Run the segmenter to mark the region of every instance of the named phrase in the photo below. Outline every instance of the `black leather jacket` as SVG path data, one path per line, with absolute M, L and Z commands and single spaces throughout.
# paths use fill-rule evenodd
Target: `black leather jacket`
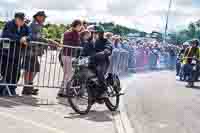
M 108 58 L 112 53 L 112 49 L 113 49 L 112 45 L 108 40 L 103 38 L 104 39 L 100 39 L 98 40 L 94 43 L 91 42 L 85 43 L 83 45 L 84 48 L 83 49 L 82 56 L 97 56 L 104 55 L 105 58 Z M 105 50 L 109 51 L 109 53 L 104 53 Z

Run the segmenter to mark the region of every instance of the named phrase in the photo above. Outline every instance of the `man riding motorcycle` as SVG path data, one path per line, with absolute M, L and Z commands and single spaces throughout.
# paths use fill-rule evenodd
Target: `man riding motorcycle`
M 195 39 L 191 41 L 192 46 L 186 49 L 185 53 L 184 54 L 184 58 L 183 63 L 185 64 L 184 67 L 184 72 L 188 73 L 189 77 L 188 82 L 189 80 L 187 87 L 191 87 L 191 82 L 195 82 L 192 80 L 194 80 L 192 76 L 193 76 L 192 74 L 193 68 L 192 61 L 195 57 L 195 59 L 199 59 L 200 57 L 200 53 L 198 45 L 199 47 L 199 41 Z
M 94 26 L 89 26 L 88 29 L 91 33 L 91 37 L 88 44 L 84 46 L 82 56 L 87 56 L 91 57 L 91 63 L 90 68 L 96 72 L 97 76 L 100 86 L 99 90 L 97 90 L 99 95 L 99 98 L 106 98 L 107 96 L 107 92 L 106 94 L 107 88 L 107 87 L 105 83 L 105 75 L 107 71 L 109 64 L 109 57 L 112 53 L 112 46 L 111 42 L 104 38 L 104 29 L 102 26 L 98 25 L 92 25 Z

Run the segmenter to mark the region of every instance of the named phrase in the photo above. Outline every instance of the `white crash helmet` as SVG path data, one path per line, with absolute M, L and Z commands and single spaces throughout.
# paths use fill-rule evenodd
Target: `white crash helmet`
M 190 45 L 189 42 L 185 42 L 184 41 L 183 46 L 189 46 Z

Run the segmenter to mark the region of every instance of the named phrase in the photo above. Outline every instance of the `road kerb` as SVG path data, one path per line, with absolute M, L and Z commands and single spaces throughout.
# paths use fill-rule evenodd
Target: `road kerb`
M 122 109 L 119 110 L 121 111 L 115 112 L 112 113 L 114 121 L 115 127 L 117 133 L 135 133 L 135 132 L 130 123 L 130 119 L 129 121 L 128 116 L 124 108 Z
M 128 118 L 128 117 L 125 106 L 124 107 L 123 96 L 121 96 L 120 103 L 119 111 L 114 113 L 114 111 L 112 114 L 114 118 L 114 120 L 116 131 L 118 133 L 135 133 L 134 129 L 132 127 L 129 119 Z M 125 91 L 126 88 L 127 90 L 127 85 L 131 83 L 131 81 L 125 78 L 124 80 L 126 80 L 126 85 L 124 86 L 123 87 L 122 93 L 126 92 Z

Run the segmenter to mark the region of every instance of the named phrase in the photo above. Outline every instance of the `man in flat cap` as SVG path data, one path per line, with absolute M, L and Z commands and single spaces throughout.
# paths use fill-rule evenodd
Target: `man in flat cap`
M 24 95 L 37 95 L 38 93 L 38 89 L 34 89 L 33 85 L 33 81 L 37 73 L 40 72 L 40 64 L 38 58 L 40 55 L 41 57 L 44 51 L 44 47 L 40 46 L 37 44 L 31 44 L 27 49 L 23 63 L 25 72 L 24 80 L 26 85 L 30 85 L 25 87 L 24 86 L 22 93 Z M 39 11 L 33 16 L 33 20 L 29 26 L 31 30 L 31 35 L 32 41 L 41 42 L 47 42 L 46 39 L 44 39 L 42 35 L 42 31 L 43 25 L 45 21 L 47 16 L 44 11 Z
M 20 76 L 21 65 L 21 61 L 22 49 L 21 44 L 26 44 L 28 39 L 29 41 L 31 37 L 30 35 L 31 35 L 29 27 L 25 24 L 25 14 L 21 12 L 17 12 L 19 13 L 16 13 L 14 19 L 6 23 L 2 33 L 2 38 L 6 38 L 10 39 L 10 43 L 6 46 L 2 43 L 1 44 L 1 50 L 3 51 L 1 55 L 1 75 L 3 78 L 5 83 L 12 84 L 14 84 L 12 86 L 8 86 L 10 90 L 12 95 L 16 95 L 16 91 L 15 91 L 17 87 L 15 86 L 19 80 Z M 2 90 L 3 90 L 1 86 L 0 92 Z

